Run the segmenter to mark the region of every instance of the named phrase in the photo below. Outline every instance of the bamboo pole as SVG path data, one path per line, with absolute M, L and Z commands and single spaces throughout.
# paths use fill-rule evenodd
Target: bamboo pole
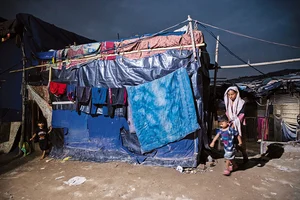
M 194 47 L 192 46 L 194 45 L 184 45 L 182 46 L 169 47 L 150 49 L 146 49 L 136 50 L 128 52 L 123 52 L 112 54 L 103 54 L 99 55 L 91 56 L 90 55 L 83 58 L 69 59 L 69 61 L 82 61 L 86 62 L 92 60 L 93 60 L 104 57 L 121 55 L 126 55 L 136 53 L 145 52 L 158 51 L 175 49 L 190 48 Z M 27 70 L 44 67 L 49 67 L 52 65 L 50 64 L 43 64 L 41 65 L 31 66 L 24 69 L 15 70 L 10 71 L 9 73 L 21 72 L 24 70 L 26 71 Z M 204 43 L 201 43 L 194 46 L 199 47 L 207 45 Z M 66 61 L 59 61 L 55 63 L 61 63 Z
M 24 45 L 23 41 L 21 44 L 22 56 L 22 115 L 21 130 L 21 134 L 19 146 L 19 155 L 23 154 L 22 153 L 21 149 L 24 142 L 25 134 L 25 101 L 26 89 L 25 74 L 26 58 L 24 46 Z
M 267 102 L 265 112 L 265 116 L 264 118 L 265 120 L 263 124 L 261 136 L 262 138 L 261 137 L 260 150 L 260 154 L 263 154 L 264 152 L 264 139 L 265 131 L 267 126 L 268 120 L 268 111 L 269 103 L 269 99 L 267 99 Z
M 300 58 L 293 58 L 295 59 L 290 59 L 282 60 L 274 61 L 264 62 L 249 64 L 252 66 L 261 66 L 270 65 L 279 64 L 286 63 L 295 62 L 299 62 L 300 60 Z M 249 67 L 249 65 L 247 64 L 244 64 L 240 65 L 235 65 L 221 66 L 221 69 L 238 68 Z
M 193 54 L 194 59 L 196 59 L 196 47 L 194 37 L 192 22 L 192 17 L 191 19 L 190 15 L 188 15 L 189 29 L 191 37 L 192 42 Z

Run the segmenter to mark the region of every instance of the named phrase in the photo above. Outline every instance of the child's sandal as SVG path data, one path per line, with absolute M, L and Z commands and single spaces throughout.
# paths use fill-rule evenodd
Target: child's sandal
M 229 166 L 228 170 L 231 172 L 237 170 L 238 168 L 238 166 L 237 165 L 231 166 L 233 165 Z
M 223 173 L 223 175 L 228 176 L 232 173 L 227 169 L 225 169 Z

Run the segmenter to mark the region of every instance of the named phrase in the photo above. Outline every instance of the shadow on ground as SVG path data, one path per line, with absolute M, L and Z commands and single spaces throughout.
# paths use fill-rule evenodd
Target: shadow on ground
M 0 175 L 6 173 L 19 167 L 32 160 L 37 157 L 37 153 L 35 152 L 34 152 L 31 154 L 24 157 L 21 155 L 22 156 L 17 155 L 19 154 L 19 151 L 17 147 L 15 150 L 9 153 L 0 155 Z

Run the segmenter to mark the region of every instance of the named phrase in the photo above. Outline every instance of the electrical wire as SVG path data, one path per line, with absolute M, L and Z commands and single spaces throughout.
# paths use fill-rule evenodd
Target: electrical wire
M 203 27 L 212 37 L 218 41 L 220 42 L 218 43 L 226 49 L 224 50 L 226 50 L 233 56 L 237 59 L 241 61 L 242 63 L 247 64 L 247 65 L 263 75 L 267 75 L 266 74 L 256 68 L 238 56 L 233 52 L 225 45 L 219 40 L 218 40 L 216 36 L 212 31 L 208 30 L 206 26 L 203 24 L 202 24 L 198 21 L 196 21 L 199 25 Z
M 250 39 L 256 40 L 258 41 L 267 43 L 271 44 L 276 45 L 287 47 L 298 49 L 300 49 L 300 47 L 298 46 L 290 45 L 282 43 L 275 42 L 262 39 L 254 37 L 240 33 L 232 31 L 218 27 L 213 25 L 198 21 L 199 20 L 193 20 L 196 22 L 200 24 L 202 24 L 209 27 L 219 30 L 235 35 L 242 37 L 244 37 Z

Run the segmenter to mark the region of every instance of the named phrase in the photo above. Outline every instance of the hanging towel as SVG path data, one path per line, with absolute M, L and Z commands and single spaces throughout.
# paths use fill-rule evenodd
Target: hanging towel
M 50 82 L 49 88 L 50 92 L 56 96 L 61 96 L 59 95 L 65 94 L 67 86 L 66 84 L 54 82 Z
M 172 73 L 154 81 L 140 85 L 131 87 L 127 87 L 128 97 L 131 104 L 133 120 L 138 138 L 141 144 L 142 153 L 148 152 L 172 142 L 179 140 L 191 133 L 199 129 L 193 97 L 189 78 L 186 69 L 180 67 L 180 69 Z

